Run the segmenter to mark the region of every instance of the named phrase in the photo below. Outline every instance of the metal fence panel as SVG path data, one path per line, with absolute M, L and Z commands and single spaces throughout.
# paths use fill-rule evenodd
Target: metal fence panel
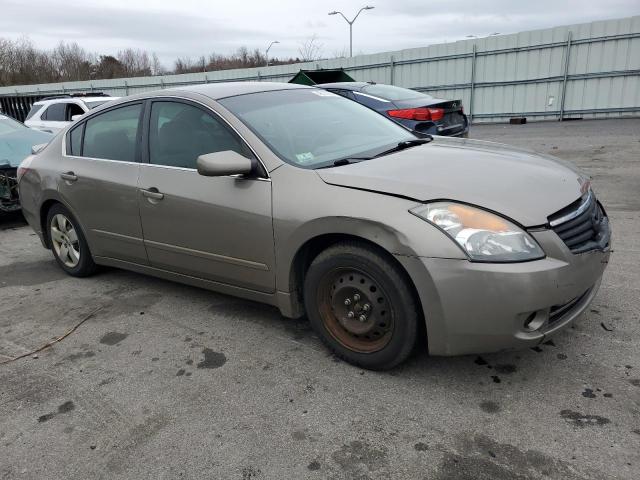
M 288 81 L 300 69 L 343 68 L 356 80 L 392 84 L 427 92 L 435 97 L 462 99 L 467 113 L 471 113 L 474 121 L 503 121 L 513 116 L 527 116 L 534 120 L 543 120 L 581 117 L 588 118 L 633 115 L 640 114 L 640 15 L 621 19 L 595 22 L 454 42 L 396 51 L 288 65 L 149 77 L 4 87 L 0 87 L 0 109 L 23 118 L 32 102 L 43 96 L 63 93 L 100 91 L 119 96 L 191 84 L 227 81 Z

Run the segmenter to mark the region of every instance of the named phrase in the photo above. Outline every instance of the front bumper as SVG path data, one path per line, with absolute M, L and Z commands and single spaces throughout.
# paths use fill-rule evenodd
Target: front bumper
M 4 168 L 0 170 L 0 212 L 8 213 L 20 210 L 20 205 L 18 196 L 17 177 L 16 168 Z
M 548 255 L 545 259 L 530 262 L 502 264 L 470 262 L 466 260 L 417 257 L 396 257 L 404 266 L 413 280 L 421 300 L 426 322 L 429 350 L 432 355 L 453 355 L 494 352 L 502 350 L 535 346 L 574 321 L 588 306 L 595 296 L 610 255 L 609 248 L 573 255 L 555 233 L 549 230 L 532 233 Z

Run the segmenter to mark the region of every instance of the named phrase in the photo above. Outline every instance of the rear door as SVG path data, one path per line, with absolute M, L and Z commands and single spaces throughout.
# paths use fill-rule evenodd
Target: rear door
M 112 108 L 81 122 L 66 134 L 64 149 L 60 164 L 58 185 L 59 193 L 80 222 L 87 237 L 93 255 L 142 264 L 148 264 L 143 243 L 137 196 L 137 183 L 139 172 L 141 126 L 143 107 L 141 101 Z
M 265 292 L 275 291 L 274 256 L 271 198 L 271 182 L 263 171 L 249 178 L 236 176 L 208 177 L 199 175 L 196 169 L 197 156 L 207 153 L 234 151 L 258 162 L 253 153 L 240 137 L 216 114 L 196 103 L 175 99 L 161 99 L 148 102 L 145 124 L 145 162 L 141 166 L 138 197 L 145 244 L 150 264 L 154 267 L 204 279 Z

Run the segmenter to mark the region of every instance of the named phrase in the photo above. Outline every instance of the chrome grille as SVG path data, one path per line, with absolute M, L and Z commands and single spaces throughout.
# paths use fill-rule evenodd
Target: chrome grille
M 610 235 L 609 223 L 603 208 L 596 199 L 594 195 L 590 189 L 581 199 L 549 217 L 549 223 L 554 232 L 559 236 L 573 253 L 583 253 L 591 250 L 602 249 L 608 246 Z

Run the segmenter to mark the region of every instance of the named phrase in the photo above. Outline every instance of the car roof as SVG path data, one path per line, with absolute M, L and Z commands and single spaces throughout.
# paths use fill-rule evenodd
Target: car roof
M 208 84 L 189 85 L 163 90 L 164 91 L 179 91 L 196 93 L 207 96 L 215 100 L 235 96 L 261 92 L 282 90 L 305 89 L 314 88 L 302 85 L 277 82 L 263 82 L 252 81 L 248 82 L 224 82 Z
M 54 103 L 58 103 L 71 102 L 79 100 L 83 102 L 101 101 L 105 102 L 115 100 L 122 97 L 100 96 L 96 96 L 94 97 L 64 97 L 45 99 L 34 102 L 33 106 L 34 105 L 44 105 Z
M 369 82 L 336 82 L 330 83 L 318 84 L 315 86 L 326 89 L 331 88 L 347 90 L 359 90 L 364 87 L 368 85 L 373 85 Z

